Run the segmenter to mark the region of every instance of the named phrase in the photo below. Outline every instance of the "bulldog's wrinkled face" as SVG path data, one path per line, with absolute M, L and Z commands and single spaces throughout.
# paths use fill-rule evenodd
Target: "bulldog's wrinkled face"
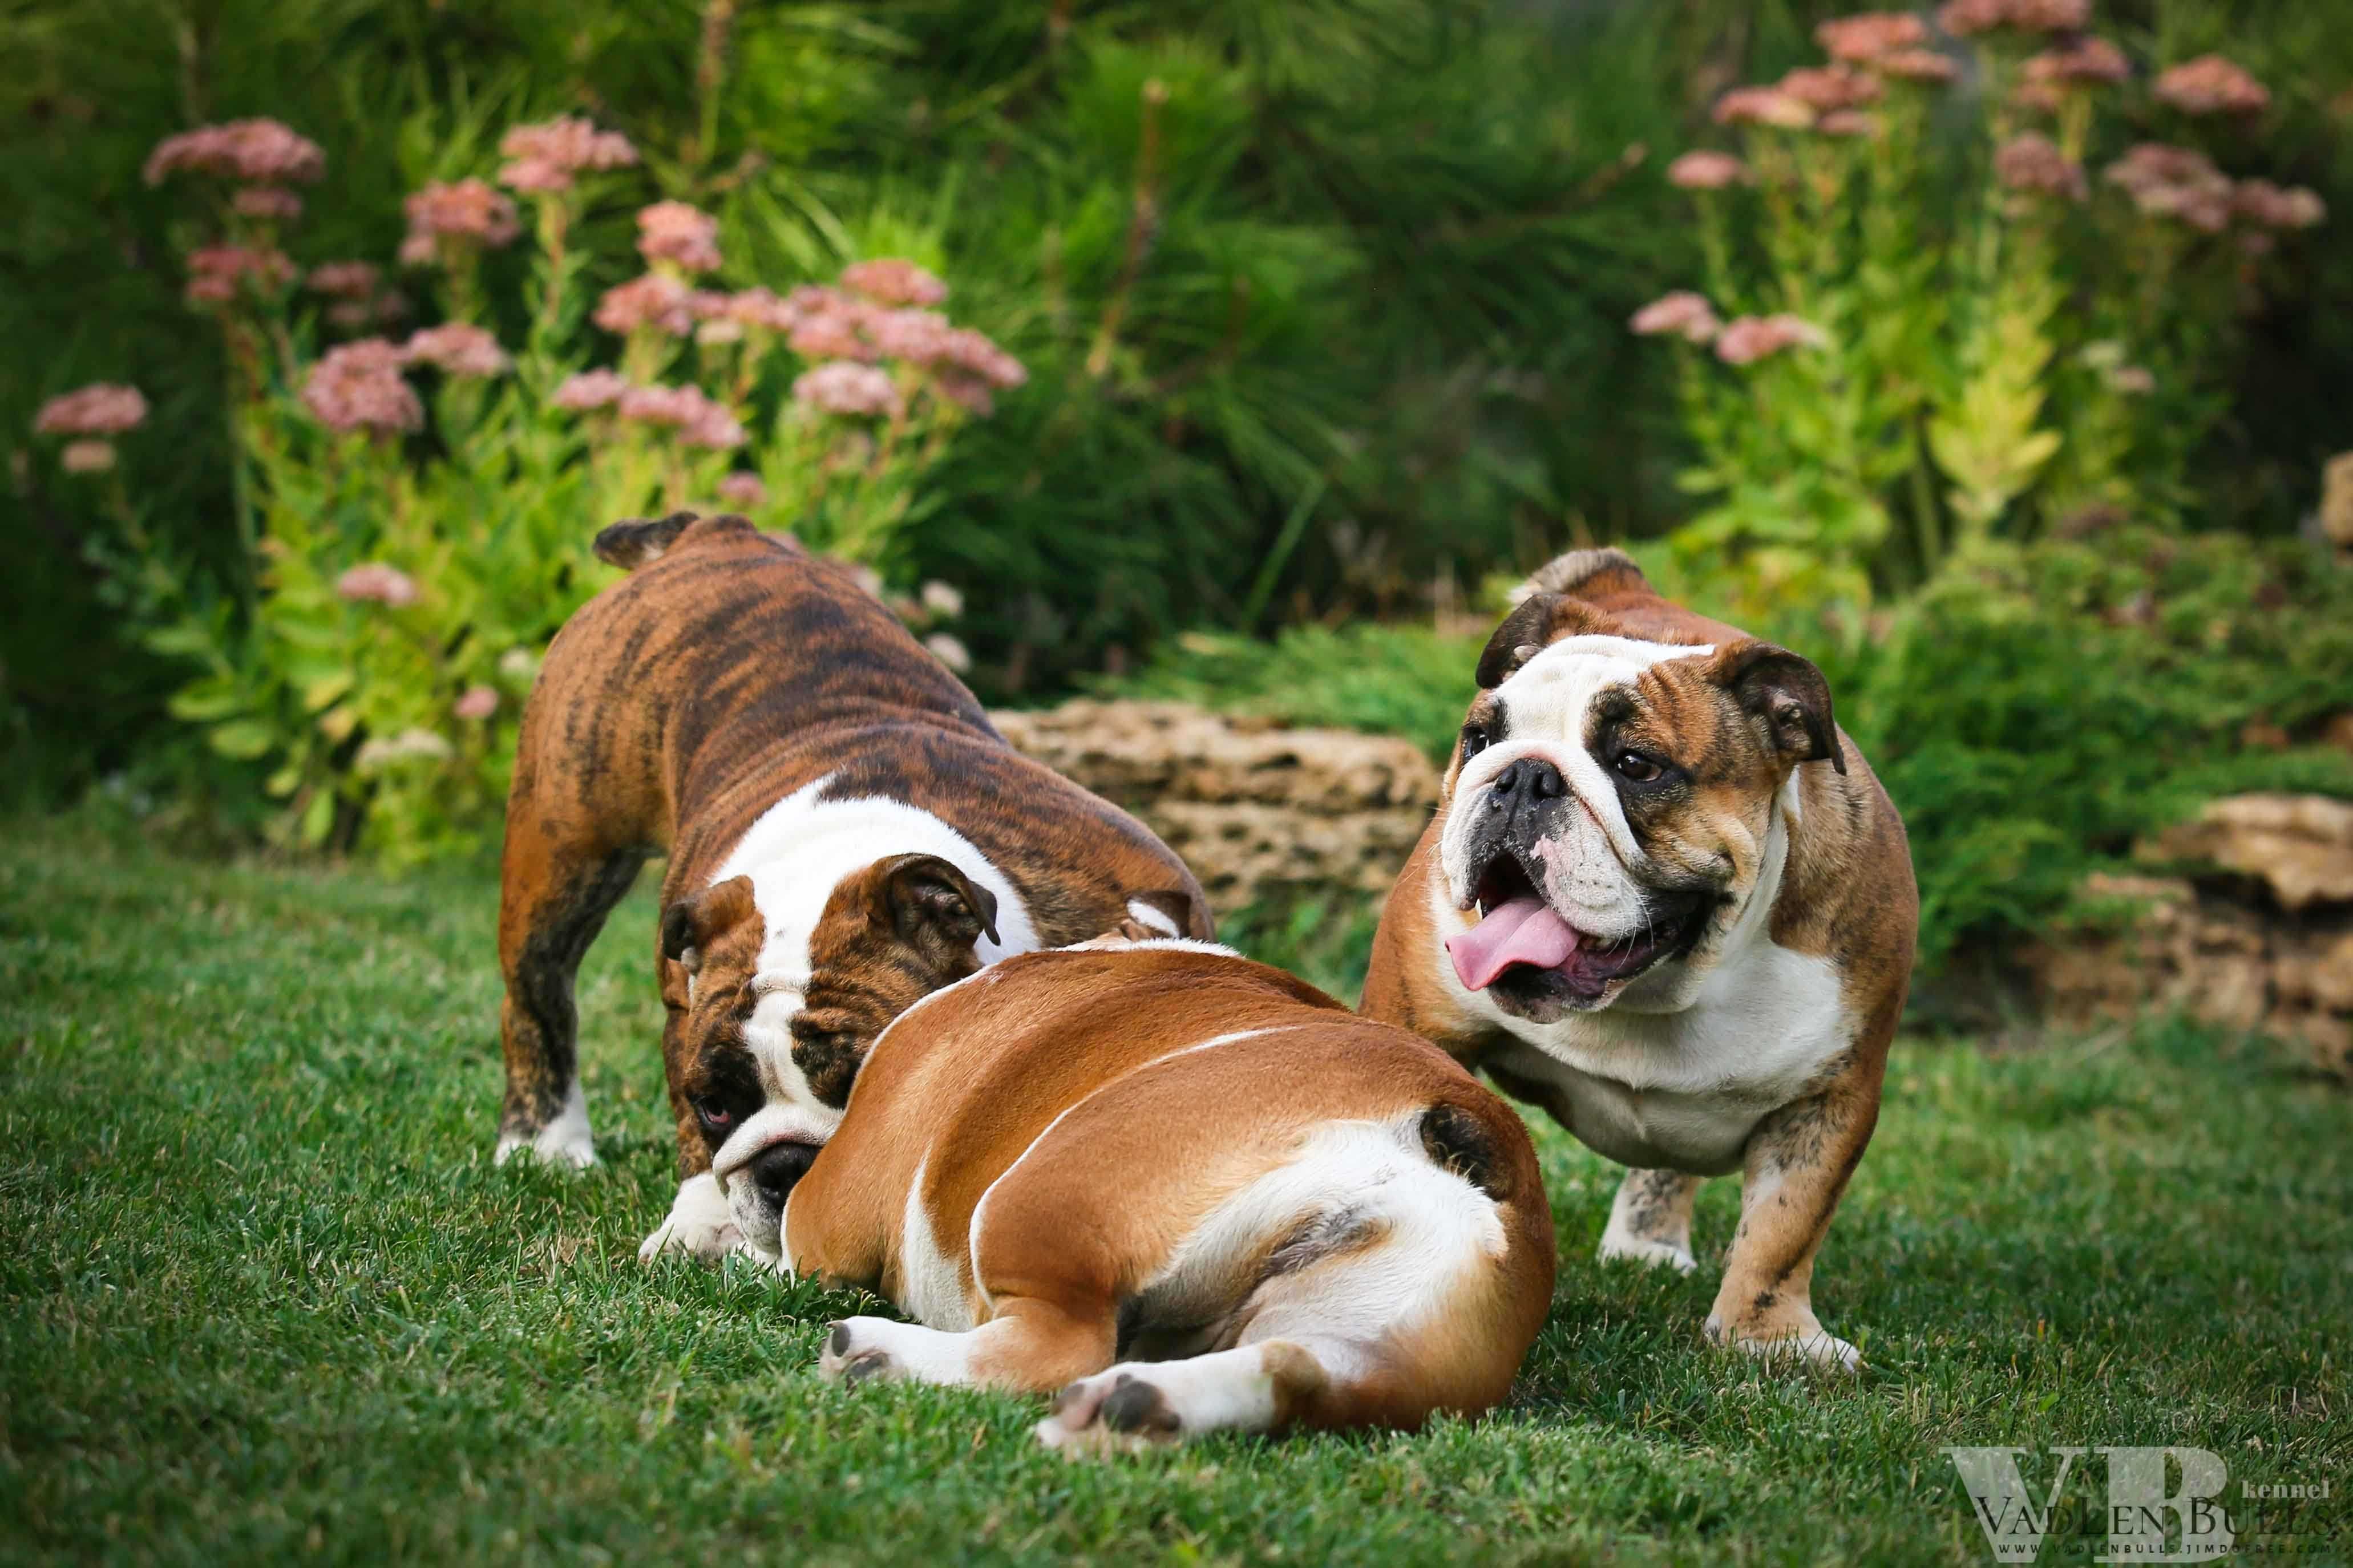
M 980 940 L 996 941 L 997 900 L 948 859 L 912 853 L 875 861 L 841 879 L 821 902 L 771 894 L 764 910 L 754 877 L 733 877 L 670 906 L 662 921 L 666 1001 L 673 1010 L 665 1046 L 671 1097 L 682 1137 L 700 1138 L 711 1156 L 711 1172 L 745 1242 L 773 1258 L 785 1200 L 841 1120 L 859 1068 L 887 1025 L 924 995 L 978 970 Z M 816 913 L 794 918 L 795 902 Z
M 1463 987 L 1486 994 L 1503 1012 L 1540 1024 L 1622 1002 L 1645 1012 L 1684 1006 L 1763 880 L 1769 877 L 1776 804 L 1799 762 L 1839 759 L 1826 682 L 1809 661 L 1754 638 L 1722 647 L 1656 643 L 1590 629 L 1591 621 L 1555 604 L 1532 601 L 1504 624 L 1481 663 L 1482 692 L 1467 717 L 1449 778 L 1440 857 L 1448 897 L 1476 921 L 1447 940 L 1448 958 Z

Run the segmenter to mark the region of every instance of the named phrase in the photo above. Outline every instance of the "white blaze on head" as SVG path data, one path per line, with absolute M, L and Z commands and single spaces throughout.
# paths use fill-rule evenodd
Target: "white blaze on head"
M 927 811 L 888 798 L 820 799 L 829 775 L 804 786 L 764 812 L 709 880 L 714 885 L 737 876 L 749 878 L 765 935 L 751 988 L 758 998 L 744 1036 L 756 1065 L 766 1103 L 737 1127 L 713 1156 L 712 1173 L 740 1214 L 752 1198 L 751 1183 L 730 1180 L 762 1151 L 783 1140 L 825 1142 L 838 1127 L 844 1110 L 818 1100 L 793 1055 L 792 1018 L 806 1006 L 814 938 L 829 901 L 843 880 L 890 857 L 929 853 L 948 861 L 997 899 L 997 941 L 983 933 L 974 950 L 983 967 L 1008 954 L 1033 951 L 1039 943 L 1025 903 L 1008 879 L 961 833 Z
M 1580 930 L 1610 941 L 1636 933 L 1643 919 L 1643 887 L 1629 869 L 1645 858 L 1622 812 L 1615 782 L 1586 746 L 1590 714 L 1605 692 L 1631 688 L 1644 670 L 1667 660 L 1711 656 L 1714 647 L 1654 643 L 1622 637 L 1589 635 L 1568 637 L 1541 649 L 1495 689 L 1494 699 L 1504 717 L 1504 738 L 1472 758 L 1461 769 L 1440 847 L 1440 863 L 1457 905 L 1472 898 L 1472 851 L 1481 845 L 1481 805 L 1497 776 L 1520 758 L 1537 758 L 1556 767 L 1582 811 L 1560 811 L 1556 834 L 1535 851 L 1541 858 L 1546 900 Z

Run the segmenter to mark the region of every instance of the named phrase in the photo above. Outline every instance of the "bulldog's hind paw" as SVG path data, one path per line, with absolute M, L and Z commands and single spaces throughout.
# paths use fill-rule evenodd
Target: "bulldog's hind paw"
M 1180 1441 L 1184 1426 L 1166 1393 L 1145 1375 L 1128 1368 L 1118 1368 L 1067 1384 L 1054 1398 L 1046 1415 L 1032 1430 L 1042 1445 L 1074 1456 L 1139 1451 Z

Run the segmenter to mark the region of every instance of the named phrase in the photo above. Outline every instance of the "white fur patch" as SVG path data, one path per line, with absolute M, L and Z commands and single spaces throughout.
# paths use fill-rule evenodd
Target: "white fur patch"
M 494 1155 L 495 1163 L 503 1164 L 517 1152 L 529 1152 L 546 1163 L 585 1169 L 596 1163 L 584 1088 L 575 1072 L 562 1111 L 529 1140 L 510 1136 L 500 1139 Z
M 744 1240 L 732 1209 L 716 1181 L 707 1173 L 682 1181 L 670 1213 L 660 1226 L 645 1238 L 639 1248 L 639 1260 L 649 1263 L 665 1251 L 674 1250 L 706 1260 L 714 1260 L 739 1247 Z
M 984 933 L 974 948 L 984 967 L 1007 955 L 1035 950 L 1039 941 L 1026 904 L 1010 882 L 969 840 L 932 813 L 886 797 L 820 799 L 828 774 L 802 787 L 763 812 L 709 879 L 712 886 L 741 875 L 749 879 L 765 934 L 752 987 L 758 999 L 744 1032 L 765 1090 L 765 1104 L 733 1132 L 713 1158 L 713 1174 L 733 1203 L 743 1229 L 756 1241 L 766 1230 L 766 1217 L 757 1194 L 732 1177 L 770 1144 L 789 1139 L 823 1143 L 839 1125 L 844 1111 L 818 1100 L 792 1056 L 791 1018 L 805 1006 L 815 931 L 839 883 L 881 859 L 906 854 L 930 854 L 948 861 L 997 900 L 996 941 Z
M 897 1304 L 916 1320 L 935 1329 L 956 1331 L 968 1331 L 975 1326 L 958 1267 L 939 1248 L 923 1195 L 928 1163 L 928 1152 L 911 1179 L 903 1216 L 899 1255 L 900 1290 Z
M 1182 935 L 1171 915 L 1139 899 L 1127 901 L 1126 910 L 1129 917 L 1140 924 L 1163 932 L 1171 938 Z

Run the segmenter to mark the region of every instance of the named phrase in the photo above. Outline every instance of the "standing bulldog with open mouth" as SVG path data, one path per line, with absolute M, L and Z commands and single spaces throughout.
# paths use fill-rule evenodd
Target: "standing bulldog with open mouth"
M 1174 938 L 1210 936 L 1206 898 L 1182 862 L 1136 820 L 1008 747 L 974 699 L 846 570 L 735 518 L 681 515 L 606 528 L 596 553 L 631 574 L 579 609 L 554 640 L 523 714 L 508 807 L 499 935 L 506 1090 L 497 1151 L 586 1166 L 595 1155 L 576 1063 L 574 983 L 579 960 L 647 858 L 668 852 L 655 963 L 666 1016 L 662 1043 L 682 1181 L 670 1214 L 640 1249 L 647 1259 L 671 1248 L 711 1258 L 738 1247 L 774 1256 L 785 1199 L 839 1123 L 863 1057 L 888 1024 L 918 999 L 1007 955 L 1077 942 L 1128 921 Z
M 1362 1011 L 1418 1031 L 1554 1116 L 1596 1151 L 1631 1166 L 1615 1200 L 1599 1254 L 1694 1268 L 1689 1223 L 1703 1178 L 1742 1169 L 1742 1214 L 1706 1330 L 1712 1339 L 1855 1369 L 1856 1349 L 1824 1330 L 1810 1306 L 1811 1268 L 1838 1200 L 1875 1126 L 1886 1055 L 1904 1006 L 1917 929 L 1917 898 L 1903 823 L 1861 755 L 1833 722 L 1828 683 L 1810 660 L 1663 600 L 1621 551 L 1573 552 L 1546 566 L 1488 644 L 1439 810 L 1392 893 L 1375 942 Z

